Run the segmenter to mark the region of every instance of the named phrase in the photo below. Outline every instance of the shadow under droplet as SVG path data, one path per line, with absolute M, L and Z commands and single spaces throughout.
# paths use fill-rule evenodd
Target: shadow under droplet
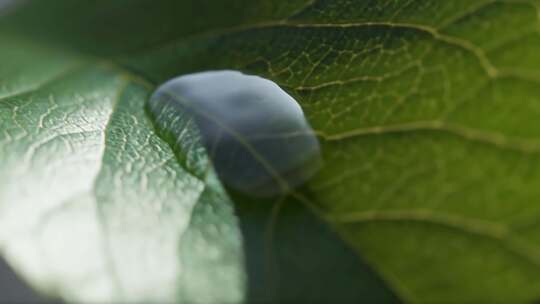
M 396 303 L 400 302 L 396 296 L 368 265 L 323 222 L 302 204 L 292 198 L 277 203 L 267 202 L 254 202 L 247 198 L 233 194 L 243 236 L 248 277 L 247 303 Z

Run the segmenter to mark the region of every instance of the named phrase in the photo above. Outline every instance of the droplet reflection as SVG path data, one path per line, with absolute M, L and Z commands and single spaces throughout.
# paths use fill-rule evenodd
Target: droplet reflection
M 163 111 L 175 111 L 178 117 L 185 117 L 186 112 L 192 117 L 197 125 L 204 145 L 222 182 L 233 189 L 256 197 L 268 197 L 287 192 L 308 180 L 320 167 L 320 147 L 316 137 L 297 102 L 274 82 L 257 76 L 246 75 L 236 71 L 212 71 L 186 75 L 175 78 L 160 86 L 150 99 L 149 108 L 154 117 L 166 117 L 170 119 L 171 115 L 161 115 Z M 157 126 L 166 129 L 169 123 L 156 119 Z

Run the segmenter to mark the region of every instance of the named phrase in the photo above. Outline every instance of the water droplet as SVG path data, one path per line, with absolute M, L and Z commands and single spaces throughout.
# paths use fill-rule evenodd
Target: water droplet
M 0 16 L 2 16 L 7 15 L 7 14 L 12 12 L 16 7 L 21 5 L 23 1 L 28 1 L 26 0 L 0 0 Z
M 232 189 L 257 197 L 268 197 L 284 193 L 306 182 L 320 167 L 320 147 L 316 137 L 297 102 L 274 82 L 257 76 L 246 75 L 236 71 L 227 70 L 196 73 L 177 77 L 160 86 L 150 99 L 149 109 L 156 119 L 158 127 L 167 129 L 172 123 L 162 120 L 189 116 L 194 120 L 199 130 L 202 141 L 222 182 Z M 174 111 L 175 115 L 163 115 L 163 111 Z

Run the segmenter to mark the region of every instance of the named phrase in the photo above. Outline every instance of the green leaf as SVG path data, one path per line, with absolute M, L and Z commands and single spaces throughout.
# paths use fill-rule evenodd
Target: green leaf
M 25 275 L 36 288 L 68 300 L 89 302 L 146 301 L 213 302 L 220 301 L 235 302 L 242 299 L 245 279 L 240 235 L 230 200 L 212 174 L 197 176 L 189 172 L 179 164 L 169 145 L 155 135 L 151 121 L 145 116 L 144 107 L 150 85 L 104 62 L 38 46 L 2 34 L 3 45 L 0 55 L 3 61 L 0 112 L 1 147 L 0 154 L 0 241 L 3 253 Z M 200 162 L 206 162 L 203 149 L 195 147 L 190 152 Z M 196 223 L 202 220 L 207 224 L 202 227 Z
M 149 215 L 145 208 L 127 209 L 126 203 L 161 193 L 159 177 L 147 180 L 156 185 L 140 190 L 140 170 L 129 165 L 151 166 L 158 159 L 173 157 L 165 172 L 184 172 L 177 179 L 162 178 L 163 184 L 175 181 L 186 187 L 187 193 L 200 192 L 186 186 L 190 179 L 202 186 L 209 183 L 200 181 L 178 157 L 189 152 L 167 144 L 167 136 L 156 136 L 141 109 L 148 92 L 146 82 L 156 84 L 178 75 L 207 69 L 236 69 L 273 79 L 299 100 L 312 125 L 320 135 L 325 165 L 317 176 L 285 205 L 310 210 L 334 229 L 404 302 L 532 302 L 540 297 L 540 40 L 537 1 L 365 1 L 358 3 L 348 0 L 234 2 L 234 13 L 227 14 L 217 1 L 206 6 L 201 1 L 152 9 L 141 6 L 132 15 L 108 4 L 84 14 L 81 9 L 66 20 L 58 20 L 59 6 L 43 10 L 43 3 L 6 21 L 6 27 L 19 35 L 41 36 L 65 48 L 72 48 L 108 58 L 106 63 L 70 67 L 80 60 L 63 54 L 32 62 L 32 56 L 21 55 L 15 41 L 11 50 L 0 49 L 8 68 L 1 66 L 0 79 L 10 79 L 2 85 L 3 95 L 16 94 L 73 68 L 84 74 L 72 74 L 59 84 L 59 93 L 43 92 L 40 103 L 30 102 L 32 108 L 21 112 L 25 99 L 8 98 L 0 104 L 10 110 L 1 110 L 0 129 L 12 139 L 10 145 L 2 145 L 0 202 L 20 202 L 0 209 L 1 224 L 11 229 L 0 229 L 0 241 L 14 237 L 22 218 L 37 216 L 35 204 L 47 193 L 103 211 L 93 225 L 108 230 L 107 237 L 117 237 L 104 260 L 114 266 L 115 252 L 127 250 L 123 241 L 130 236 L 118 227 L 136 227 L 141 219 L 127 211 Z M 242 263 L 242 251 L 247 261 L 254 257 L 245 248 L 254 238 L 245 232 L 261 230 L 270 208 L 252 207 L 253 203 L 234 198 L 240 218 L 236 220 L 231 204 L 217 182 L 209 188 L 228 204 L 226 215 L 215 218 L 235 232 L 236 242 L 210 243 L 220 249 L 224 255 L 236 250 L 240 254 L 230 257 L 239 267 L 234 268 L 237 287 L 243 283 L 243 275 L 252 276 Z M 84 123 L 87 134 L 67 146 L 59 136 L 58 144 L 46 144 L 46 153 L 39 142 L 47 139 L 36 126 L 51 107 L 48 98 L 70 89 L 69 114 L 89 118 L 73 100 L 86 101 L 102 115 Z M 85 186 L 62 188 L 91 191 L 93 195 L 63 196 L 63 191 L 53 190 L 55 183 L 49 172 L 36 170 L 31 163 L 46 164 L 45 171 L 55 162 L 51 158 L 64 164 L 84 141 L 83 165 L 61 167 L 65 176 L 86 176 Z M 189 218 L 185 212 L 169 213 L 147 240 L 155 241 L 152 235 L 171 235 L 176 226 L 176 236 Z M 20 249 L 3 250 L 14 264 L 23 263 L 18 257 L 35 252 L 27 246 L 35 241 L 21 241 Z M 278 227 L 294 227 L 294 211 L 277 212 Z M 132 141 L 138 146 L 148 138 L 156 142 L 145 148 L 161 147 L 162 150 L 140 154 L 139 149 L 130 149 Z M 241 300 L 242 288 L 220 288 L 216 292 Z M 184 193 L 169 200 L 199 207 L 197 199 L 187 200 Z M 103 10 L 111 9 L 101 27 L 92 27 Z M 44 27 L 34 30 L 36 15 L 43 14 Z M 52 134 L 81 132 L 58 126 Z M 162 24 L 148 21 L 155 16 L 167 16 Z M 16 175 L 23 171 L 20 166 L 30 166 L 32 174 Z M 200 11 L 205 22 L 189 21 Z M 115 271 L 121 275 L 130 275 L 124 268 Z M 119 178 L 124 183 L 116 188 L 113 182 Z M 280 238 L 291 234 L 293 229 L 279 234 Z M 29 150 L 32 162 L 23 160 Z M 375 294 L 389 294 L 383 287 Z M 180 294 L 199 289 L 189 287 Z M 133 161 L 139 159 L 151 160 L 143 163 Z M 177 191 L 178 183 L 168 187 Z
M 8 19 L 0 36 L 5 45 L 0 49 L 2 89 L 0 108 L 3 149 L 1 154 L 0 222 L 2 253 L 33 287 L 51 296 L 74 302 L 150 302 L 211 303 L 257 301 L 287 301 L 330 300 L 353 301 L 358 298 L 377 301 L 393 299 L 393 295 L 374 273 L 319 220 L 304 208 L 283 208 L 285 216 L 274 219 L 273 205 L 250 202 L 235 211 L 242 215 L 235 217 L 231 201 L 210 169 L 205 151 L 189 118 L 174 119 L 180 140 L 159 134 L 145 111 L 145 103 L 156 85 L 106 59 L 87 55 L 72 50 L 51 34 L 50 41 L 37 39 L 20 25 L 14 26 Z M 334 272 L 332 282 L 311 273 Z M 32 14 L 34 7 L 15 17 L 15 23 L 25 19 L 24 14 Z M 270 234 L 279 245 L 271 244 Z

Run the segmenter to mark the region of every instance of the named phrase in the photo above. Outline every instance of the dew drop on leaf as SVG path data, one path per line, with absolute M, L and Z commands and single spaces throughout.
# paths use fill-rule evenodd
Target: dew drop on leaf
M 269 197 L 283 194 L 303 184 L 317 172 L 321 163 L 319 142 L 296 100 L 289 95 L 272 81 L 256 76 L 247 75 L 237 71 L 224 70 L 204 72 L 186 75 L 175 78 L 161 85 L 150 98 L 149 109 L 158 127 L 165 130 L 172 125 L 169 120 L 187 116 L 194 121 L 199 131 L 201 140 L 222 182 L 232 189 L 256 197 Z M 173 130 L 172 134 L 182 134 Z

